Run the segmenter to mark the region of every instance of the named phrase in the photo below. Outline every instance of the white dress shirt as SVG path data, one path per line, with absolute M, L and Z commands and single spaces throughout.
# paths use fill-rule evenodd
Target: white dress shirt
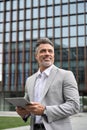
M 51 65 L 51 66 L 41 73 L 40 70 L 38 70 L 37 75 L 37 77 L 35 87 L 34 100 L 35 102 L 39 102 L 40 104 L 41 100 L 41 97 L 43 92 L 45 88 L 45 85 L 47 81 L 48 77 L 50 74 L 51 68 L 52 70 L 53 65 Z M 41 123 L 41 116 L 36 116 L 36 121 L 34 122 L 38 123 Z

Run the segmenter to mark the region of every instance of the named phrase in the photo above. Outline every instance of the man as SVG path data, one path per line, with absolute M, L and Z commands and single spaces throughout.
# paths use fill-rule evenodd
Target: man
M 70 116 L 79 112 L 79 97 L 77 84 L 73 74 L 71 71 L 67 71 L 56 67 L 53 63 L 54 63 L 54 46 L 52 42 L 47 38 L 42 38 L 37 41 L 35 56 L 37 61 L 39 65 L 39 69 L 38 72 L 29 77 L 26 82 L 25 91 L 25 98 L 31 102 L 31 105 L 27 105 L 25 109 L 24 109 L 17 107 L 16 112 L 25 120 L 27 120 L 28 117 L 31 117 L 30 128 L 30 130 L 72 130 L 69 117 Z

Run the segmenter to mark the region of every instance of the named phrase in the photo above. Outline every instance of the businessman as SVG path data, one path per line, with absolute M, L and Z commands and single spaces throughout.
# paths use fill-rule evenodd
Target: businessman
M 30 130 L 72 130 L 72 128 L 69 117 L 79 112 L 80 107 L 79 102 L 79 98 L 78 87 L 74 76 L 72 72 L 70 71 L 64 70 L 59 68 L 54 65 L 54 46 L 52 42 L 47 38 L 42 38 L 37 41 L 36 49 L 35 50 L 35 57 L 38 63 L 39 67 L 38 71 L 27 79 L 26 81 L 25 92 L 25 98 L 31 102 L 31 105 L 27 105 L 25 109 L 17 107 L 16 110 L 19 115 L 26 121 L 29 116 L 31 118 L 30 125 Z

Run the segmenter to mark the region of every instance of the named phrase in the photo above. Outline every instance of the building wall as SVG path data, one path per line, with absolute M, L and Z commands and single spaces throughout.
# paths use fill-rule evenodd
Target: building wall
M 87 1 L 85 0 L 51 0 L 0 0 L 0 60 L 0 74 L 2 77 L 2 86 L 1 90 L 4 94 L 5 97 L 11 96 L 18 96 L 20 92 L 22 96 L 23 95 L 26 78 L 32 74 L 37 71 L 38 66 L 34 57 L 34 51 L 37 39 L 41 37 L 47 37 L 51 39 L 54 43 L 55 49 L 55 65 L 61 68 L 72 70 L 74 73 L 79 87 L 79 91 L 81 95 L 86 95 L 87 93 L 87 38 Z M 14 93 L 13 95 L 10 93 Z

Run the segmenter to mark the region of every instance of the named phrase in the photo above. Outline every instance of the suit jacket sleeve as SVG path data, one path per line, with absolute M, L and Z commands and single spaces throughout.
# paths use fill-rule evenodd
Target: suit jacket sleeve
M 68 117 L 74 114 L 79 112 L 80 107 L 79 102 L 79 96 L 77 84 L 73 74 L 71 71 L 66 71 L 66 73 L 64 74 L 62 86 L 63 91 L 62 89 L 63 98 L 64 102 L 59 104 L 60 105 L 50 105 L 46 106 L 45 114 L 46 114 L 48 122 L 52 122 L 57 120 L 61 120 L 60 119 Z

